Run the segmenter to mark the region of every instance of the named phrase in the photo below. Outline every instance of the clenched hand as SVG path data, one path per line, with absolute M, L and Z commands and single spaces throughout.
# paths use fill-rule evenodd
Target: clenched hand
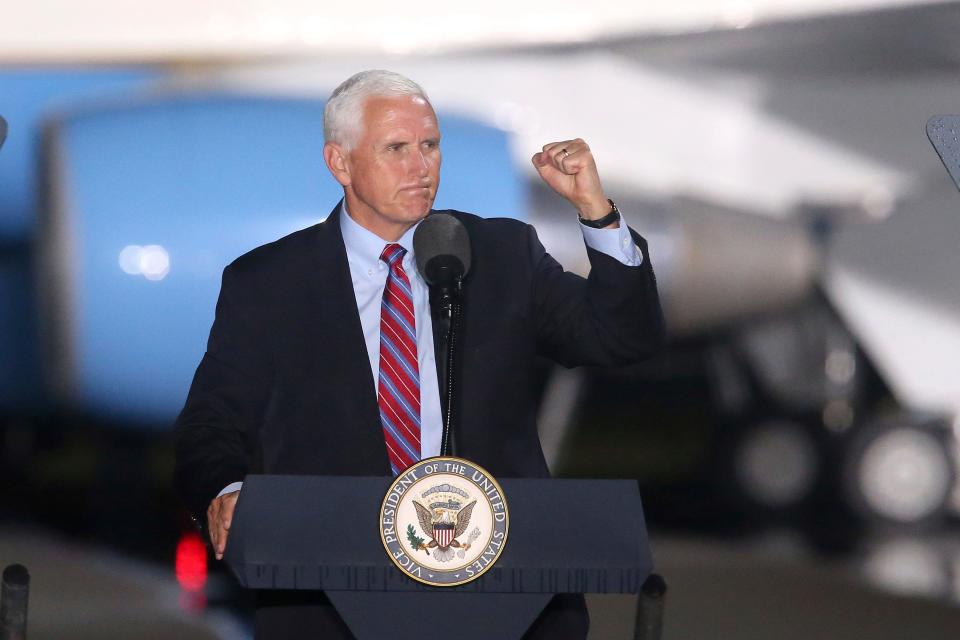
M 542 151 L 533 155 L 532 161 L 540 176 L 552 189 L 571 203 L 579 212 L 582 217 L 588 219 L 598 219 L 610 212 L 611 208 L 603 192 L 595 160 L 587 143 L 581 138 L 549 143 L 543 146 Z

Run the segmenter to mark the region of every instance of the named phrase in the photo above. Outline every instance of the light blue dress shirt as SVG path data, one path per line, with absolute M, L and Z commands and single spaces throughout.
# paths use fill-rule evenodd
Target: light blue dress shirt
M 383 249 L 389 243 L 356 222 L 348 213 L 344 200 L 340 215 L 341 229 L 374 385 L 378 386 L 381 302 L 388 275 L 387 265 L 379 259 Z M 413 294 L 417 340 L 421 403 L 421 458 L 439 455 L 442 435 L 442 413 L 435 357 L 428 287 L 416 267 L 413 245 L 414 225 L 396 242 L 407 249 L 401 263 L 410 281 Z M 617 229 L 596 229 L 579 224 L 586 245 L 615 259 L 628 266 L 639 266 L 644 258 L 633 240 L 627 226 L 622 223 Z M 242 482 L 234 482 L 223 489 L 218 496 L 241 489 Z

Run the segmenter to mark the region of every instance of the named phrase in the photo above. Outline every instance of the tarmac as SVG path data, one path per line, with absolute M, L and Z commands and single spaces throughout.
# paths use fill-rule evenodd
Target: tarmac
M 87 546 L 42 530 L 7 528 L 0 530 L 0 569 L 14 563 L 25 565 L 30 574 L 27 637 L 31 640 L 93 640 L 116 639 L 145 640 L 213 640 L 223 635 L 216 633 L 216 621 L 191 613 L 181 605 L 181 590 L 171 571 Z
M 960 607 L 956 603 L 896 595 L 870 586 L 842 563 L 834 567 L 798 554 L 771 553 L 748 544 L 716 542 L 710 539 L 656 538 L 652 541 L 655 569 L 667 582 L 662 640 L 901 640 L 908 637 L 923 640 L 955 640 L 960 637 Z M 590 640 L 612 640 L 632 638 L 637 598 L 631 596 L 587 595 L 591 618 Z

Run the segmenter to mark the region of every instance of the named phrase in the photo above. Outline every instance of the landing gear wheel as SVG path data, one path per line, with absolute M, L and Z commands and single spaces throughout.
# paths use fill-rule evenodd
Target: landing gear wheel
M 819 479 L 822 465 L 821 450 L 807 426 L 796 420 L 785 418 L 772 418 L 757 423 L 737 434 L 728 451 L 728 491 L 735 502 L 754 515 L 767 519 L 794 515 L 810 497 Z
M 917 423 L 908 416 L 884 419 L 865 429 L 856 439 L 848 451 L 843 470 L 844 487 L 851 507 L 871 523 L 897 528 L 912 528 L 921 527 L 942 520 L 948 508 L 956 476 L 955 460 L 951 454 L 949 434 L 944 429 Z

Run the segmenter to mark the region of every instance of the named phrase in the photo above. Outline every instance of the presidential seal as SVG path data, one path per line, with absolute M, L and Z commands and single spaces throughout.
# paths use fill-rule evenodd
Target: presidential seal
M 501 554 L 507 538 L 509 523 L 507 504 L 500 486 L 486 470 L 468 460 L 452 457 L 433 457 L 421 461 L 409 467 L 394 479 L 383 501 L 380 514 L 381 539 L 389 557 L 405 575 L 431 586 L 457 586 L 474 580 L 492 567 Z

